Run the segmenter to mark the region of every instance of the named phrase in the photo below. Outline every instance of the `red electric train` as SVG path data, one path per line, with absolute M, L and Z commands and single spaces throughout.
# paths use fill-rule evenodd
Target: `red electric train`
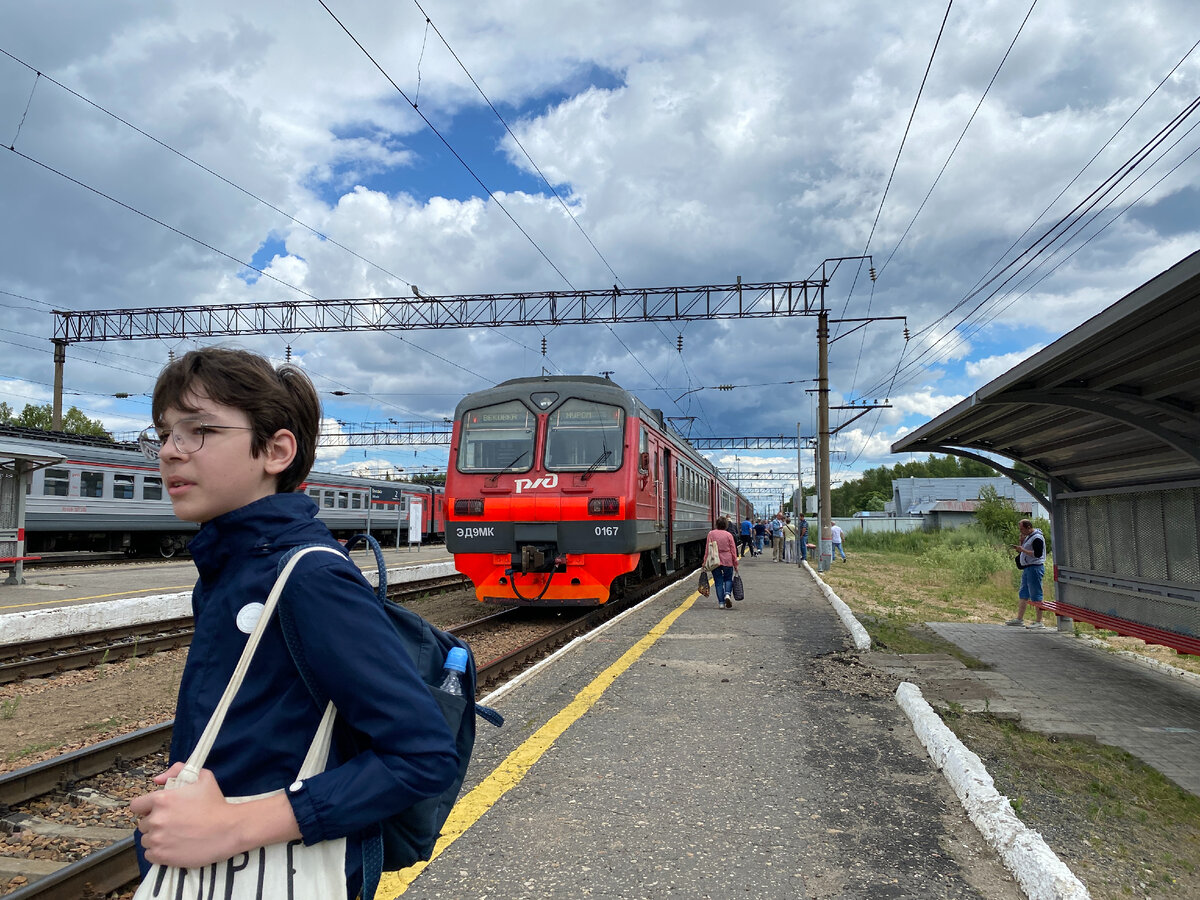
M 514 379 L 465 397 L 456 408 L 446 487 L 446 541 L 459 571 L 470 577 L 482 602 L 552 606 L 588 606 L 621 597 L 631 582 L 701 562 L 705 536 L 719 514 L 741 517 L 754 513 L 749 501 L 655 411 L 609 379 L 589 376 L 550 376 Z

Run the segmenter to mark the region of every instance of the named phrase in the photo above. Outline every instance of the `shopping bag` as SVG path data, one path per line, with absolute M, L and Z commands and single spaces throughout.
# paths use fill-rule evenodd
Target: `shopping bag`
M 720 558 L 719 548 L 716 540 L 710 540 L 707 546 L 707 550 L 704 563 L 704 568 L 709 571 L 712 571 L 721 565 Z
M 227 900 L 326 900 L 346 895 L 344 837 L 307 846 L 299 839 L 257 848 L 202 867 L 184 868 L 155 864 L 135 892 L 134 900 L 173 900 L 184 897 L 212 897 Z M 169 780 L 164 789 L 172 791 L 197 780 L 232 702 L 243 680 L 295 562 L 308 550 L 337 550 L 314 546 L 298 553 L 281 572 L 230 680 L 194 750 L 179 775 Z M 325 771 L 336 713 L 333 703 L 328 704 L 296 779 L 301 781 Z M 225 798 L 230 802 L 243 802 L 268 795 L 240 798 Z
M 744 599 L 744 590 L 740 574 L 735 573 L 732 582 L 732 589 L 733 599 L 736 601 L 740 601 Z
M 697 589 L 702 596 L 709 597 L 711 590 L 709 576 L 708 572 L 702 570 L 700 573 Z

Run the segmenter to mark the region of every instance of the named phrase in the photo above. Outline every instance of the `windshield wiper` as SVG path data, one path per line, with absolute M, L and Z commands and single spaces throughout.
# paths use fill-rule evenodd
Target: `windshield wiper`
M 501 468 L 501 470 L 492 475 L 488 478 L 486 483 L 491 484 L 495 484 L 498 479 L 499 475 L 505 473 L 518 463 L 521 459 L 529 453 L 529 449 L 525 449 L 515 458 L 508 464 Z
M 600 455 L 591 465 L 588 469 L 581 477 L 581 481 L 586 481 L 598 468 L 602 464 L 613 454 L 606 446 Z

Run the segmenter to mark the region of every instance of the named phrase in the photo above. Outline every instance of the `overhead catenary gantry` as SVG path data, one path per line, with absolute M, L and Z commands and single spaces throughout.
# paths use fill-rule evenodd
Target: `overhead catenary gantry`
M 61 428 L 63 372 L 68 344 L 120 340 L 170 339 L 364 331 L 434 330 L 459 328 L 672 322 L 811 316 L 818 316 L 820 470 L 818 480 L 823 516 L 827 517 L 829 492 L 828 445 L 828 326 L 833 323 L 860 323 L 904 317 L 892 316 L 830 320 L 824 301 L 825 288 L 842 261 L 871 259 L 867 256 L 827 258 L 819 265 L 820 277 L 793 281 L 725 284 L 655 288 L 549 291 L 428 296 L 413 289 L 414 297 L 328 299 L 87 311 L 55 311 L 53 426 Z

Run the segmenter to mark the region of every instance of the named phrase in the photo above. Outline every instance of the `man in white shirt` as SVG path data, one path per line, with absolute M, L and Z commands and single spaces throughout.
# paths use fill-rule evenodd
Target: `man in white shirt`
M 840 554 L 843 561 L 846 561 L 846 555 L 842 546 L 843 538 L 843 531 L 837 524 L 833 524 L 831 528 L 831 540 L 833 548 L 831 559 L 834 554 Z

